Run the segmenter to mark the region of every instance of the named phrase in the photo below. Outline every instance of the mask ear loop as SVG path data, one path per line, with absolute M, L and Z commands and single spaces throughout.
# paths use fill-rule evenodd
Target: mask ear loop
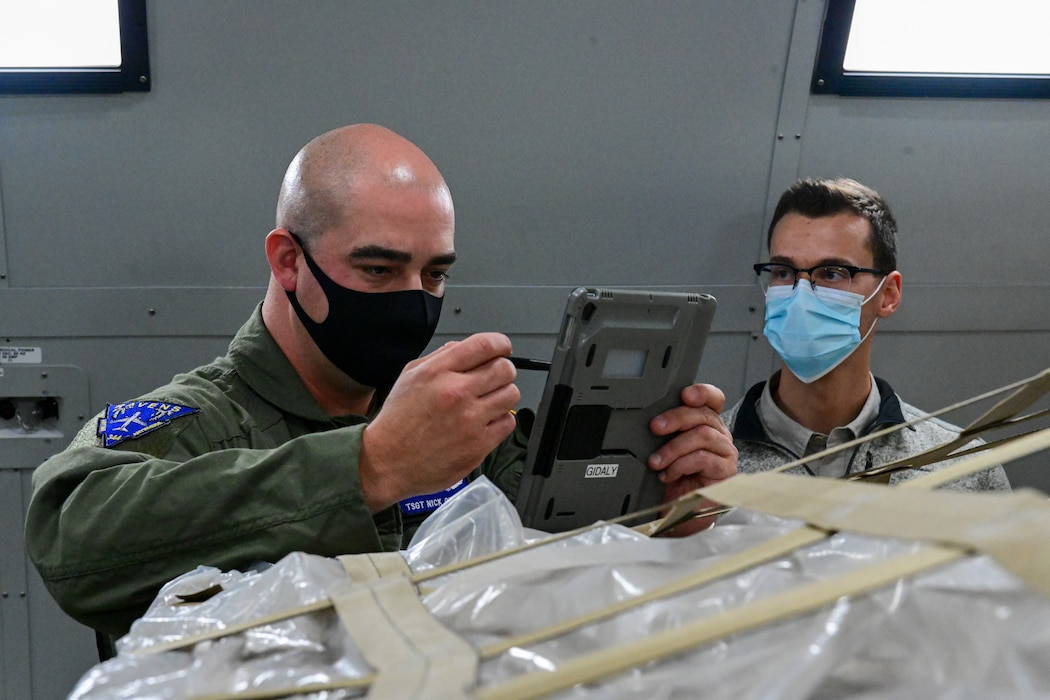
M 868 302 L 876 296 L 882 288 L 885 282 L 888 278 L 888 275 L 883 277 L 883 279 L 872 293 L 862 301 L 861 306 L 862 306 Z M 863 343 L 873 331 L 879 318 L 876 316 L 868 330 L 863 336 L 859 343 Z
M 877 287 L 868 297 L 864 298 L 861 304 L 862 306 L 872 299 L 876 295 L 877 295 L 882 288 L 885 282 L 888 278 L 888 275 L 885 275 L 882 280 Z

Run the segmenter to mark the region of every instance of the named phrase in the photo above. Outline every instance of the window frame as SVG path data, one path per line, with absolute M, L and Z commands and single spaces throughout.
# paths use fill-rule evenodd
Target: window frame
M 61 68 L 53 69 L 28 69 L 14 68 L 0 69 L 0 94 L 57 94 L 134 92 L 149 91 L 151 87 L 146 16 L 146 0 L 118 0 L 118 13 L 120 29 L 121 63 L 120 68 L 104 67 Z
M 856 0 L 827 0 L 816 61 L 811 82 L 811 93 L 848 96 L 897 97 L 1023 98 L 1050 98 L 1050 75 L 1043 76 L 995 74 L 967 74 L 876 72 L 846 71 L 843 65 Z

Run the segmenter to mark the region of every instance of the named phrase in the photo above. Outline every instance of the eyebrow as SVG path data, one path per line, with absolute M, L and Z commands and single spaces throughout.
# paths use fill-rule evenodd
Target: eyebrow
M 412 259 L 411 253 L 376 245 L 366 245 L 352 250 L 349 256 L 353 259 L 378 259 L 400 263 L 409 263 Z M 457 259 L 456 252 L 451 252 L 430 258 L 429 265 L 452 265 Z
M 854 262 L 841 258 L 824 258 L 817 262 L 813 267 L 826 266 L 856 266 Z M 770 261 L 777 263 L 787 263 L 799 267 L 795 263 L 794 259 L 787 256 L 772 256 Z

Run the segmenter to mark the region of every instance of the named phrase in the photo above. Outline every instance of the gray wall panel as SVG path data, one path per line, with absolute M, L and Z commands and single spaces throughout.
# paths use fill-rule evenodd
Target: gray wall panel
M 900 225 L 900 267 L 907 281 L 928 284 L 958 285 L 972 284 L 1047 285 L 1046 277 L 1037 261 L 1048 261 L 1045 227 L 1050 215 L 1050 204 L 1041 175 L 1046 174 L 1050 143 L 1047 101 L 1012 100 L 885 100 L 813 97 L 806 128 L 806 145 L 800 170 L 808 174 L 848 174 L 874 186 L 888 199 Z
M 736 243 L 762 224 L 752 202 L 765 198 L 768 161 L 794 2 L 666 3 L 641 5 L 630 0 L 593 3 L 370 3 L 228 0 L 223 2 L 149 3 L 153 92 L 136 95 L 77 97 L 17 97 L 0 99 L 0 156 L 13 286 L 140 286 L 253 284 L 266 269 L 257 244 L 272 225 L 273 202 L 284 166 L 305 139 L 350 120 L 386 123 L 416 139 L 444 170 L 458 204 L 460 244 L 467 254 L 456 275 L 472 284 L 691 283 L 700 275 L 722 283 L 753 254 Z M 535 250 L 559 249 L 556 260 L 535 260 Z M 732 118 L 727 118 L 726 97 L 733 95 Z M 588 280 L 577 279 L 586 260 Z
M 66 697 L 82 675 L 99 662 L 94 631 L 76 622 L 62 611 L 46 589 L 39 575 L 26 556 L 22 563 L 26 571 L 25 607 L 30 623 L 28 631 L 28 651 L 31 662 L 24 670 L 30 671 L 32 698 L 57 699 Z M 27 509 L 31 490 L 31 472 L 24 470 L 21 474 L 23 504 Z M 6 697 L 13 699 L 30 696 L 13 694 Z

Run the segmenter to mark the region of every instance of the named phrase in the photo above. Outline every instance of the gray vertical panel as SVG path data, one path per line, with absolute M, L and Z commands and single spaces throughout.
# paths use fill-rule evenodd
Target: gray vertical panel
M 65 446 L 82 423 L 88 404 L 87 374 L 78 367 L 44 364 L 0 364 L 0 398 L 15 397 L 27 413 L 34 400 L 53 397 L 59 404 L 59 417 L 35 425 L 29 417 L 23 417 L 28 429 L 23 429 L 17 419 L 0 420 L 0 509 L 0 573 L 3 611 L 4 675 L 8 695 L 0 697 L 49 699 L 67 696 L 76 681 L 98 659 L 93 633 L 64 614 L 44 588 L 25 551 L 23 536 L 24 521 L 31 491 L 31 475 L 36 466 Z
M 21 523 L 23 515 L 21 494 L 22 490 L 18 470 L 0 468 L 0 642 L 3 652 L 0 661 L 0 699 L 31 698 L 29 639 L 29 618 L 26 600 L 26 577 L 21 532 Z
M 763 220 L 756 237 L 754 263 L 766 259 L 766 228 L 782 191 L 798 178 L 808 104 L 808 88 L 813 58 L 817 49 L 824 4 L 816 0 L 799 0 L 796 7 L 776 126 L 776 134 L 771 136 L 772 158 L 767 187 Z M 777 358 L 762 334 L 764 323 L 764 309 L 760 295 L 755 293 L 755 309 L 745 372 L 739 391 L 742 395 L 750 385 L 766 378 L 777 367 Z
M 971 288 L 991 284 L 1012 284 L 1023 297 L 1026 286 L 1047 286 L 1044 264 L 1050 261 L 1044 226 L 1050 215 L 1050 199 L 1045 194 L 1045 183 L 1050 167 L 1050 100 L 871 99 L 816 96 L 811 99 L 802 162 L 803 172 L 814 175 L 847 174 L 878 189 L 890 204 L 900 227 L 900 266 L 905 285 L 932 284 L 956 288 L 957 293 L 971 297 L 975 316 L 993 312 Z
M 99 661 L 94 631 L 78 623 L 61 610 L 44 586 L 43 582 L 28 558 L 23 555 L 26 571 L 26 605 L 30 622 L 27 640 L 31 663 L 26 669 L 31 672 L 32 699 L 47 700 L 68 696 L 80 678 Z M 31 471 L 25 469 L 22 473 L 23 501 L 27 508 L 31 491 Z
M 4 222 L 3 195 L 2 182 L 3 184 L 2 171 L 0 171 L 0 289 L 8 286 L 7 246 Z

